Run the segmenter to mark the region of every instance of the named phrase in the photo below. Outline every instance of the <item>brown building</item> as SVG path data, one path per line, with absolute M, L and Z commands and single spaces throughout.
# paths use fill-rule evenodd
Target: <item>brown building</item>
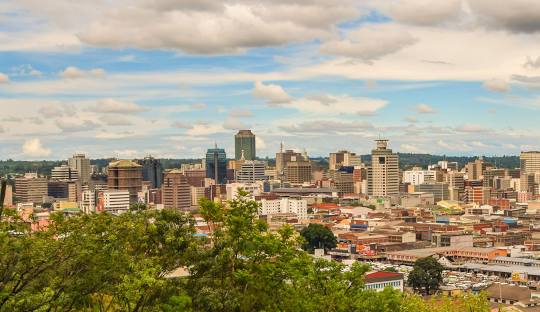
M 119 160 L 110 163 L 108 167 L 108 190 L 127 190 L 130 194 L 130 203 L 136 203 L 138 200 L 138 194 L 142 189 L 142 182 L 143 178 L 142 171 L 142 166 L 130 160 Z
M 312 178 L 312 167 L 311 162 L 307 161 L 291 161 L 286 164 L 284 173 L 288 182 L 292 184 L 302 184 L 306 182 L 311 182 Z
M 191 187 L 188 182 L 187 178 L 181 170 L 175 169 L 165 173 L 162 186 L 162 201 L 164 208 L 181 210 L 185 211 L 191 209 Z
M 43 204 L 43 198 L 48 195 L 48 186 L 47 179 L 42 177 L 38 177 L 37 174 L 27 174 L 23 177 L 19 177 L 15 179 L 15 187 L 16 197 L 18 202 L 31 203 L 29 202 Z

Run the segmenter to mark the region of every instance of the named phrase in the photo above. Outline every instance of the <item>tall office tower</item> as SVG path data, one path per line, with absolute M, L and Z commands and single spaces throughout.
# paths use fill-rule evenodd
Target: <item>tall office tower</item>
M 357 155 L 348 151 L 342 150 L 344 151 L 339 151 L 335 153 L 330 153 L 329 158 L 329 170 L 337 170 L 343 166 L 352 167 L 357 166 L 361 166 L 361 161 L 360 156 Z
M 301 153 L 296 152 L 292 150 L 283 150 L 283 144 L 281 144 L 280 147 L 280 152 L 276 153 L 276 170 L 278 175 L 279 175 L 283 174 L 286 164 L 291 161 L 307 160 L 309 159 L 304 159 L 304 158 Z
M 58 167 L 54 167 L 51 172 L 51 179 L 54 180 L 65 181 L 69 181 L 78 180 L 78 171 L 75 169 L 67 165 L 62 165 Z
M 534 193 L 535 188 L 538 188 L 534 186 L 540 183 L 537 177 L 540 172 L 540 151 L 529 151 L 527 152 L 521 152 L 520 157 L 520 189 L 525 192 Z M 533 183 L 530 182 L 533 181 Z
M 160 188 L 162 183 L 163 173 L 163 168 L 159 160 L 154 158 L 150 156 L 146 156 L 142 161 L 142 167 L 143 181 L 147 181 L 150 182 L 151 188 Z
M 251 130 L 240 130 L 235 136 L 235 159 L 237 160 L 241 159 L 242 153 L 243 152 L 245 160 L 256 160 L 256 140 L 254 135 Z
M 368 172 L 368 194 L 371 196 L 381 197 L 395 195 L 399 195 L 399 158 L 397 154 L 392 152 L 392 150 L 387 148 L 388 140 L 384 139 L 378 139 L 376 142 L 376 149 L 372 150 L 371 156 L 372 160 L 371 166 Z
M 129 192 L 131 204 L 138 202 L 138 194 L 142 189 L 142 166 L 131 160 L 119 160 L 110 163 L 108 167 L 108 189 L 112 191 L 115 190 L 126 190 Z
M 482 157 L 480 157 L 473 162 L 471 162 L 467 163 L 465 167 L 466 169 L 468 180 L 481 180 L 483 179 L 483 175 L 487 168 L 492 166 L 491 165 L 487 163 L 486 164 Z
M 264 161 L 251 160 L 247 160 L 242 162 L 239 169 L 236 172 L 236 182 L 245 183 L 253 183 L 257 181 L 261 181 L 266 180 L 265 171 L 266 166 L 266 162 Z
M 39 177 L 36 173 L 28 173 L 23 177 L 15 178 L 15 191 L 18 202 L 27 203 L 43 203 L 43 198 L 48 195 L 48 186 L 47 179 L 43 177 Z
M 164 208 L 181 210 L 184 211 L 190 210 L 191 206 L 191 188 L 186 177 L 183 172 L 179 169 L 173 169 L 175 170 L 166 171 L 164 175 L 164 180 L 162 186 L 162 203 L 164 206 Z
M 205 165 L 206 171 L 206 177 L 210 178 L 215 180 L 217 184 L 225 184 L 227 175 L 227 159 L 226 155 L 225 150 L 217 147 L 217 145 L 212 149 L 208 149 L 206 155 Z
M 354 183 L 354 167 L 350 166 L 346 167 L 342 167 L 338 170 L 333 170 L 329 172 L 329 178 L 332 179 L 335 189 L 337 189 L 340 194 L 349 194 L 355 192 Z
M 72 156 L 74 157 L 68 159 L 68 166 L 77 171 L 79 179 L 83 185 L 89 182 L 91 175 L 90 159 L 86 158 L 84 154 L 76 154 Z
M 288 161 L 285 167 L 284 172 L 287 182 L 294 184 L 301 184 L 312 181 L 312 166 L 310 161 L 299 160 L 301 161 Z

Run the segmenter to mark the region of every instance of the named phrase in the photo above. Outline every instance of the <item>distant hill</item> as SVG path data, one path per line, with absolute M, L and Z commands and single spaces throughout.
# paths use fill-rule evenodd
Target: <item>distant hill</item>
M 8 174 L 22 174 L 26 172 L 36 172 L 43 175 L 50 175 L 52 168 L 67 162 L 65 161 L 27 161 L 5 160 L 0 160 L 0 176 L 4 176 Z M 445 160 L 458 163 L 461 168 L 468 162 L 473 161 L 478 157 L 458 156 L 446 156 L 425 154 L 403 153 L 399 153 L 400 161 L 400 168 L 405 169 L 415 166 L 427 167 L 428 165 L 437 163 L 438 161 Z M 519 156 L 499 156 L 497 157 L 483 157 L 487 162 L 501 168 L 520 168 L 520 163 Z M 200 159 L 160 159 L 164 169 L 177 168 L 182 164 L 200 162 Z M 316 168 L 328 168 L 328 159 L 324 157 L 313 157 L 312 160 Z M 100 169 L 106 166 L 112 159 L 93 159 L 90 164 L 97 165 Z M 362 161 L 368 163 L 372 160 L 370 155 L 362 155 Z M 276 164 L 274 159 L 267 158 L 265 159 L 271 165 Z

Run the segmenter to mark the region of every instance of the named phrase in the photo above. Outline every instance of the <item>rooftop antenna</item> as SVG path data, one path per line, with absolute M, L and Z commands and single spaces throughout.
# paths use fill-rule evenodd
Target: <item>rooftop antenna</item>
M 283 150 L 284 146 L 283 141 L 281 141 L 280 146 L 280 153 L 283 153 Z

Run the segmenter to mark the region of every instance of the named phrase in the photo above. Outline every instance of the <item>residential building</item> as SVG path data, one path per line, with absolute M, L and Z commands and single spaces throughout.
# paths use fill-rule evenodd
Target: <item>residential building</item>
M 130 203 L 138 203 L 138 194 L 142 189 L 142 166 L 131 160 L 118 160 L 110 163 L 108 167 L 108 188 L 110 191 L 119 190 L 123 191 L 126 190 L 130 193 Z
M 402 178 L 403 183 L 409 183 L 412 185 L 418 185 L 422 184 L 427 181 L 435 181 L 436 179 L 436 171 L 432 170 L 424 170 L 420 168 L 416 167 L 411 170 L 404 171 L 403 174 L 403 180 Z
M 263 199 L 260 201 L 261 205 L 259 208 L 259 215 L 271 215 L 276 214 L 291 213 L 296 214 L 299 220 L 303 220 L 307 219 L 307 200 L 303 199 L 295 198 L 283 198 L 279 199 Z
M 256 160 L 256 139 L 254 135 L 251 130 L 240 130 L 235 136 L 235 159 L 237 160 L 241 159 L 243 154 L 245 160 Z
M 392 152 L 392 150 L 387 148 L 388 140 L 382 139 L 378 139 L 376 142 L 376 149 L 372 150 L 372 158 L 371 165 L 368 171 L 368 195 L 376 197 L 385 197 L 399 194 L 400 177 L 399 172 L 399 158 L 397 154 Z

